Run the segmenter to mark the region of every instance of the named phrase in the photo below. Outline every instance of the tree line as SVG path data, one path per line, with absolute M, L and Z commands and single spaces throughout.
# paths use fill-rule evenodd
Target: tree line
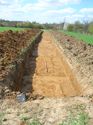
M 5 26 L 8 27 L 12 27 L 27 28 L 33 28 L 46 29 L 50 29 L 65 30 L 72 31 L 76 32 L 87 33 L 93 34 L 93 20 L 92 22 L 84 21 L 82 22 L 84 23 L 82 23 L 78 21 L 77 21 L 73 24 L 66 23 L 65 21 L 62 23 L 58 23 L 60 24 L 55 23 L 49 24 L 50 23 L 41 24 L 36 22 L 22 21 L 14 21 L 4 20 L 0 19 L 0 26 L 5 27 Z
M 77 21 L 73 24 L 68 24 L 67 29 L 69 31 L 79 32 L 84 33 L 88 33 L 93 34 L 93 21 L 90 22 L 86 21 L 85 21 L 82 23 L 78 21 Z
M 41 24 L 36 22 L 22 21 L 14 21 L 4 20 L 0 19 L 0 26 L 5 27 L 13 27 L 26 28 L 33 28 L 46 29 L 51 29 L 55 28 L 57 24 L 53 23 L 54 24 L 44 23 L 46 24 Z

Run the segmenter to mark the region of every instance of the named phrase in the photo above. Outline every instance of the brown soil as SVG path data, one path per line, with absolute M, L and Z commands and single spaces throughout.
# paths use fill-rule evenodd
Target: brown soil
M 66 61 L 64 54 L 60 52 L 59 48 L 58 48 L 54 42 L 54 41 L 49 32 L 45 32 L 42 37 L 42 39 L 38 46 L 37 44 L 30 58 L 26 68 L 26 71 L 23 82 L 23 92 L 25 91 L 29 91 L 29 90 L 31 87 L 31 81 L 32 83 L 33 93 L 36 94 L 49 97 L 54 97 L 71 96 L 77 96 L 81 94 L 81 89 L 74 75 L 67 62 Z
M 5 75 L 7 72 L 8 71 L 7 66 L 13 63 L 13 61 L 14 63 L 18 55 L 20 55 L 22 49 L 24 49 L 29 44 L 29 40 L 31 40 L 34 36 L 35 38 L 35 35 L 40 31 L 38 30 L 27 30 L 19 32 L 14 32 L 10 30 L 11 31 L 1 32 L 0 35 L 0 78 L 5 77 Z
M 32 96 L 33 100 L 29 100 L 25 102 L 21 103 L 17 102 L 17 100 L 11 99 L 6 99 L 0 100 L 0 113 L 2 117 L 1 118 L 2 125 L 13 125 L 13 124 L 17 125 L 26 124 L 26 125 L 32 123 L 32 121 L 38 121 L 43 125 L 58 125 L 63 123 L 63 121 L 68 120 L 66 119 L 71 120 L 73 119 L 80 114 L 82 115 L 87 113 L 89 117 L 89 122 L 88 120 L 89 125 L 93 125 L 93 95 L 91 96 L 76 96 L 77 95 L 81 95 L 81 83 L 79 86 L 80 80 L 79 83 L 78 83 L 75 77 L 77 77 L 80 68 L 78 66 L 78 69 L 75 76 L 73 72 L 76 66 L 75 64 L 79 62 L 78 61 L 75 63 L 74 57 L 70 49 L 66 49 L 65 45 L 66 46 L 68 46 L 68 43 L 67 39 L 70 38 L 66 36 L 62 37 L 62 34 L 56 33 L 53 35 L 56 36 L 57 41 L 59 39 L 61 40 L 59 46 L 60 48 L 62 45 L 62 52 L 58 47 L 56 43 L 55 45 L 55 40 L 52 35 L 48 32 L 45 32 L 42 37 L 42 39 L 40 43 L 35 44 L 35 48 L 33 48 L 33 52 L 29 54 L 27 55 L 29 55 L 27 59 L 25 69 L 25 73 L 23 79 L 22 88 L 20 88 L 22 92 L 30 92 L 30 94 L 33 86 L 33 94 L 36 94 L 36 96 L 40 95 L 47 96 L 47 97 L 42 98 L 42 96 L 39 97 L 41 98 L 36 98 Z M 69 47 L 66 48 L 73 48 L 72 45 L 75 46 L 73 41 L 73 45 L 69 43 Z M 84 116 L 85 123 L 87 121 L 86 117 Z M 66 97 L 65 99 L 65 96 L 74 96 L 76 97 Z M 65 58 L 68 57 L 70 63 L 69 65 L 67 58 Z M 65 57 L 63 53 L 63 49 L 66 56 L 66 57 Z M 77 45 L 79 49 L 80 46 Z M 61 98 L 56 98 L 56 97 L 60 97 Z M 85 66 L 80 65 L 83 67 Z M 71 118 L 68 117 L 71 116 Z
M 83 88 L 83 93 L 87 95 L 92 95 L 93 93 L 93 45 L 91 45 L 81 41 L 79 41 L 73 37 L 71 37 L 62 33 L 63 32 L 58 32 L 54 31 L 53 33 L 52 31 L 52 34 L 55 38 L 57 41 L 57 42 L 61 48 L 64 52 L 67 57 L 72 69 L 74 70 L 72 71 L 74 71 L 79 82 Z

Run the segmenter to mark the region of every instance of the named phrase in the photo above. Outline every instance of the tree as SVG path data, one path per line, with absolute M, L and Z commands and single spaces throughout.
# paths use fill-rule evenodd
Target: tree
M 74 25 L 74 30 L 77 32 L 82 32 L 83 30 L 83 24 L 78 21 L 76 21 Z
M 83 21 L 84 27 L 83 29 L 85 33 L 88 33 L 89 21 L 88 20 L 85 20 Z
M 67 28 L 68 31 L 73 31 L 74 29 L 74 25 L 73 24 L 69 24 Z
M 92 21 L 89 25 L 88 30 L 88 32 L 93 34 L 93 23 Z

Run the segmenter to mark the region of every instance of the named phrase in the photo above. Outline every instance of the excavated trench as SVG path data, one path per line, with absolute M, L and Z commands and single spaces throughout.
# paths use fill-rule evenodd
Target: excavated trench
M 49 97 L 62 97 L 77 96 L 81 95 L 81 88 L 73 72 L 67 62 L 65 56 L 61 53 L 59 49 L 56 45 L 54 41 L 49 32 L 45 32 L 42 34 L 42 38 L 40 42 L 35 44 L 33 51 L 29 55 L 29 57 L 27 61 L 26 60 L 25 71 L 23 78 L 22 83 L 21 89 L 20 87 L 21 92 L 37 94 L 42 96 Z

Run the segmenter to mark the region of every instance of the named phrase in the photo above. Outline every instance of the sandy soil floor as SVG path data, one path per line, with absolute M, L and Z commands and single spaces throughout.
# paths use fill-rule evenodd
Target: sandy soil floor
M 36 45 L 31 57 L 29 60 L 29 63 L 27 68 L 25 69 L 29 70 L 29 76 L 32 76 L 33 74 L 32 84 L 33 92 L 40 95 L 48 97 L 56 97 L 69 96 L 73 96 L 80 95 L 81 93 L 81 89 L 75 77 L 75 76 L 69 66 L 67 62 L 66 61 L 65 56 L 61 53 L 60 53 L 59 49 L 55 44 L 50 34 L 51 33 L 45 32 L 42 37 L 42 39 L 38 46 Z M 32 69 L 34 66 L 35 64 L 34 75 Z M 26 83 L 25 81 L 22 82 Z M 26 84 L 24 85 L 26 86 Z M 26 87 L 24 88 L 26 89 Z

